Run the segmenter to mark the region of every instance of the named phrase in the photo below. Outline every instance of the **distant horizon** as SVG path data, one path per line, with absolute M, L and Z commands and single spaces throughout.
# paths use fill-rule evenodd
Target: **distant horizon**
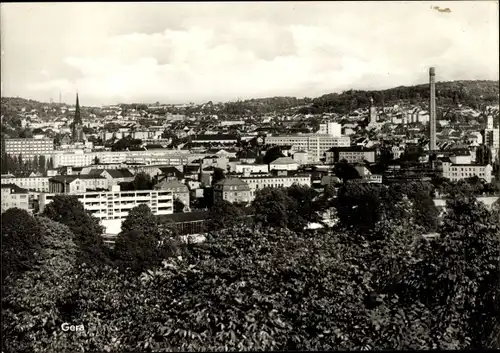
M 341 91 L 333 92 L 328 92 L 315 96 L 300 96 L 278 95 L 262 97 L 255 96 L 246 98 L 222 101 L 207 100 L 196 102 L 177 102 L 145 101 L 142 102 L 138 101 L 108 103 L 99 105 L 85 105 L 82 101 L 82 96 L 84 103 L 85 97 L 81 91 L 75 92 L 73 98 L 73 102 L 70 103 L 63 101 L 61 103 L 57 100 L 53 100 L 52 104 L 65 104 L 63 105 L 74 106 L 76 102 L 76 95 L 78 92 L 80 107 L 95 107 L 119 105 L 123 104 L 127 105 L 136 104 L 153 105 L 158 102 L 161 105 L 184 105 L 193 104 L 197 105 L 204 104 L 211 102 L 214 104 L 225 104 L 254 99 L 256 100 L 276 98 L 293 98 L 300 99 L 309 98 L 311 99 L 318 98 L 325 95 L 332 94 L 341 94 L 344 92 L 352 90 L 357 91 L 371 91 L 376 92 L 399 88 L 402 87 L 410 87 L 426 85 L 429 83 L 425 83 L 419 83 L 412 85 L 400 85 L 377 89 L 349 88 Z M 471 80 L 461 79 L 456 80 L 442 81 L 436 81 L 436 84 L 454 82 L 472 82 L 476 81 L 481 82 L 500 82 L 500 79 L 473 79 Z M 1 99 L 16 98 L 36 101 L 40 103 L 51 104 L 50 101 L 43 101 L 28 97 L 16 96 L 3 96 L 2 94 Z
M 427 82 L 428 67 L 436 67 L 436 79 L 443 81 L 462 80 L 499 80 L 499 4 L 492 1 L 473 1 L 355 2 L 339 1 L 331 2 L 288 2 L 108 3 L 2 3 L 0 14 L 2 92 L 4 96 L 28 97 L 40 101 L 59 101 L 59 91 L 65 104 L 72 104 L 74 94 L 78 90 L 87 106 L 99 106 L 131 101 L 197 103 L 209 101 L 224 102 L 272 96 L 316 97 L 329 92 L 340 92 L 350 89 L 379 90 L 399 85 L 410 86 Z M 450 8 L 445 12 L 436 11 L 436 7 Z

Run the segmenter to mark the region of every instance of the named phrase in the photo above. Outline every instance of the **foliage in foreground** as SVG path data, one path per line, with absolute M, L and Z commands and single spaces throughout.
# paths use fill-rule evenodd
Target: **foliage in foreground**
M 74 261 L 71 230 L 51 221 L 41 221 L 45 241 L 37 270 L 25 272 L 19 279 L 11 283 L 3 304 L 6 314 L 3 319 L 4 352 L 31 351 L 40 352 L 98 350 L 118 352 L 134 350 L 300 350 L 355 349 L 457 349 L 495 347 L 494 334 L 499 324 L 493 319 L 498 315 L 500 242 L 499 229 L 492 221 L 492 214 L 472 198 L 460 198 L 448 204 L 448 212 L 439 231 L 442 237 L 431 241 L 422 238 L 420 229 L 410 226 L 415 223 L 411 200 L 402 200 L 393 206 L 401 218 L 382 217 L 367 234 L 352 230 L 296 232 L 281 228 L 252 229 L 240 227 L 211 234 L 206 242 L 184 248 L 182 257 L 171 259 L 139 275 L 109 267 L 88 266 Z M 83 323 L 86 332 L 68 334 L 61 331 L 60 322 Z

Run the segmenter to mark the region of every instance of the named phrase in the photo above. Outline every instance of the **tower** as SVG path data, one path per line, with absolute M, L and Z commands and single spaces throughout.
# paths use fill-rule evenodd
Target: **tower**
M 487 126 L 484 132 L 484 144 L 490 148 L 492 155 L 492 160 L 496 160 L 500 153 L 499 151 L 500 147 L 500 124 L 498 129 L 494 129 L 493 118 L 490 114 L 487 118 Z
M 377 122 L 377 111 L 375 106 L 374 103 L 373 97 L 370 98 L 369 118 L 369 124 L 373 124 Z
M 78 92 L 76 95 L 76 99 L 75 116 L 73 121 L 72 134 L 72 139 L 74 143 L 77 142 L 84 142 L 83 133 L 83 124 L 82 122 L 80 110 Z
M 435 68 L 431 67 L 429 70 L 430 97 L 429 108 L 429 115 L 430 117 L 429 122 L 430 126 L 429 131 L 429 137 L 430 141 L 429 150 L 434 152 L 436 149 L 436 103 L 435 80 Z
M 487 118 L 487 129 L 492 129 L 494 128 L 493 123 L 493 117 L 492 115 L 488 115 Z

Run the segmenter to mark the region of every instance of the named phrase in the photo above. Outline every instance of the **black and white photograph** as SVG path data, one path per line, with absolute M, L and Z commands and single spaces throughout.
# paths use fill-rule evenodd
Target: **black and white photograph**
M 1 161 L 1 353 L 190 352 L 442 350 L 500 350 L 500 172 L 499 1 L 348 1 L 6 2 L 0 3 Z

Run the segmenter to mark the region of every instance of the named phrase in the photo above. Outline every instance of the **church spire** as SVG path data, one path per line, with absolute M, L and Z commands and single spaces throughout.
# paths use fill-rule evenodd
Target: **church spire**
M 76 104 L 75 113 L 74 124 L 82 124 L 81 116 L 80 113 L 80 109 L 78 93 L 77 91 L 76 98 Z

